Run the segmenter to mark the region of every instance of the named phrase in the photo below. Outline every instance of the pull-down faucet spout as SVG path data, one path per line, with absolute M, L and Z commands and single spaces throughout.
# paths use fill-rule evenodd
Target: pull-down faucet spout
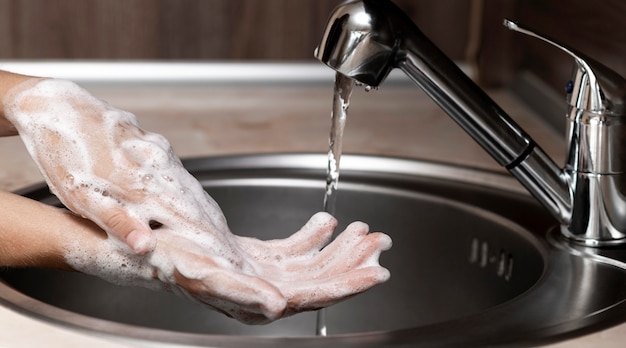
M 545 153 L 500 107 L 427 38 L 403 12 L 388 0 L 361 0 L 347 2 L 335 9 L 330 18 L 320 44 L 315 53 L 316 58 L 338 72 L 369 86 L 379 86 L 394 67 L 400 69 L 429 96 L 501 165 L 507 169 L 561 223 L 563 233 L 574 240 L 593 246 L 626 242 L 626 166 L 620 161 L 626 158 L 626 125 L 624 113 L 626 81 L 602 65 L 570 50 L 579 68 L 575 73 L 570 95 L 568 164 L 562 170 Z M 538 37 L 538 35 L 507 21 L 508 28 Z M 592 65 L 603 74 L 599 79 L 591 69 Z M 598 81 L 610 81 L 609 86 L 602 89 Z M 566 49 L 550 40 L 539 37 L 561 49 Z M 594 64 L 580 66 L 589 60 Z M 601 109 L 588 108 L 592 104 Z

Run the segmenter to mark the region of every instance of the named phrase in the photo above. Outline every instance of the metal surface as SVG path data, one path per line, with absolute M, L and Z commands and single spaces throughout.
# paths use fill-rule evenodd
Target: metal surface
M 368 85 L 379 86 L 394 67 L 400 69 L 420 87 L 499 163 L 510 171 L 513 176 L 561 222 L 564 235 L 589 246 L 611 245 L 626 242 L 626 178 L 624 159 L 626 154 L 626 126 L 624 120 L 626 109 L 626 80 L 603 65 L 575 51 L 509 21 L 504 22 L 507 28 L 537 37 L 570 54 L 577 64 L 568 91 L 568 101 L 570 105 L 568 132 L 569 142 L 568 161 L 564 169 L 559 168 L 512 119 L 427 38 L 401 10 L 388 0 L 362 0 L 347 2 L 337 7 L 331 15 L 320 44 L 315 53 L 316 58 L 338 72 Z
M 575 63 L 575 68 L 567 88 L 567 134 L 569 138 L 565 171 L 568 176 L 573 197 L 573 203 L 568 228 L 563 228 L 563 233 L 570 238 L 591 246 L 616 242 L 623 242 L 626 235 L 626 201 L 623 197 L 626 190 L 626 105 L 626 80 L 602 64 L 575 50 L 506 19 L 503 24 L 510 29 L 537 38 L 570 55 Z
M 314 337 L 315 314 L 305 313 L 265 326 L 247 326 L 168 293 L 112 285 L 93 277 L 75 273 L 28 269 L 3 270 L 0 274 L 0 300 L 19 311 L 66 326 L 142 346 L 173 346 L 190 345 L 240 347 L 302 347 L 337 346 L 380 347 L 526 345 L 550 342 L 600 329 L 626 320 L 626 251 L 617 247 L 610 250 L 579 248 L 560 238 L 555 228 L 558 224 L 508 176 L 470 169 L 410 160 L 347 155 L 342 158 L 342 180 L 339 187 L 337 214 L 342 227 L 354 220 L 367 221 L 373 229 L 387 232 L 394 240 L 393 248 L 382 255 L 381 263 L 390 269 L 392 277 L 389 282 L 330 308 L 328 314 L 329 337 Z M 262 238 L 281 238 L 293 233 L 322 205 L 327 157 L 323 154 L 285 154 L 203 158 L 185 161 L 186 166 L 220 204 L 234 233 Z M 23 195 L 51 204 L 59 204 L 44 185 L 23 190 Z
M 604 65 L 600 63 L 580 52 L 544 35 L 535 32 L 519 24 L 505 18 L 503 25 L 509 29 L 538 39 L 549 44 L 572 57 L 575 63 L 575 70 L 567 90 L 568 96 L 568 105 L 584 111 L 612 115 L 623 115 L 626 110 L 626 81 L 621 76 Z

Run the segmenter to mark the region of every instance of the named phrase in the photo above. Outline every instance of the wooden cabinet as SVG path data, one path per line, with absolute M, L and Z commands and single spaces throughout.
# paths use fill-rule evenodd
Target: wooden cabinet
M 567 1 L 555 0 L 480 0 L 485 2 L 485 10 L 480 58 L 481 81 L 486 85 L 505 84 L 520 70 L 529 70 L 560 92 L 564 90 L 565 83 L 569 78 L 574 62 L 569 56 L 538 40 L 521 34 L 509 32 L 502 27 L 502 18 L 507 17 L 520 22 L 544 35 L 551 37 L 601 62 L 626 77 L 626 0 L 571 0 Z
M 311 59 L 328 16 L 339 1 L 333 0 L 99 0 L 0 0 L 0 59 L 109 59 L 272 60 L 296 60 Z M 397 0 L 397 4 L 405 9 L 428 35 L 445 51 L 455 59 L 463 59 L 466 45 L 469 1 L 447 0 Z

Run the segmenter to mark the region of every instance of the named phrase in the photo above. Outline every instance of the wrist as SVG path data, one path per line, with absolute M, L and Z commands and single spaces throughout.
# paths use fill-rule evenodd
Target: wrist
M 68 268 L 62 254 L 63 236 L 59 230 L 71 219 L 61 210 L 8 192 L 0 191 L 0 203 L 6 208 L 0 211 L 0 266 L 27 267 Z M 32 220 L 33 215 L 37 218 Z
M 92 221 L 74 216 L 76 220 L 73 224 L 81 230 L 78 234 L 72 233 L 70 234 L 79 238 L 66 238 L 60 246 L 63 257 L 63 262 L 70 268 L 76 271 L 98 277 L 114 284 L 129 286 L 140 286 L 152 289 L 162 290 L 168 286 L 159 282 L 156 276 L 158 272 L 150 262 L 151 255 L 137 255 L 121 242 L 110 237 Z
M 6 109 L 6 105 L 10 104 L 13 97 L 22 90 L 30 88 L 43 79 L 31 76 L 10 73 L 4 71 L 0 71 L 0 136 L 17 135 L 17 130 L 14 124 L 7 116 L 8 113 Z

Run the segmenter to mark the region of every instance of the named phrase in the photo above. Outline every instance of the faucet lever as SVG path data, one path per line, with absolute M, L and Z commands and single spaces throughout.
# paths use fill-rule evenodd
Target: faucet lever
M 626 110 L 626 80 L 621 76 L 604 65 L 581 53 L 544 35 L 541 35 L 508 19 L 504 19 L 503 23 L 505 27 L 511 30 L 537 38 L 559 49 L 573 58 L 576 64 L 576 69 L 574 70 L 572 80 L 568 82 L 566 90 L 568 94 L 568 104 L 582 110 L 593 112 L 609 113 L 615 115 L 623 115 Z

